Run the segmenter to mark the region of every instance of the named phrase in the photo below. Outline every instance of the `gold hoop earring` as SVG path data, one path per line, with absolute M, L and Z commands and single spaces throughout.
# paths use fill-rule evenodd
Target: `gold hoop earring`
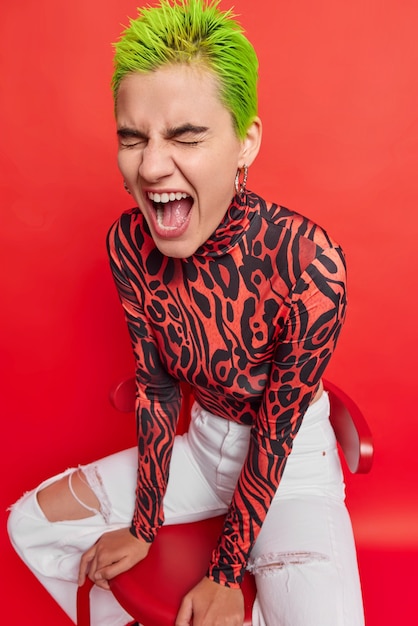
M 245 163 L 242 168 L 238 168 L 235 179 L 235 189 L 237 194 L 241 196 L 246 193 L 246 186 L 248 175 L 248 167 Z
M 123 185 L 124 183 L 124 188 L 127 193 L 131 195 L 131 193 L 127 184 L 125 180 L 124 179 Z

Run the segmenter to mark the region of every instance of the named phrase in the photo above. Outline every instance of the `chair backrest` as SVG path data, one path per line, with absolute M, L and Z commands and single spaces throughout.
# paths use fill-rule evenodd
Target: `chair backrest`
M 353 473 L 366 473 L 370 471 L 373 460 L 373 441 L 370 429 L 360 409 L 352 399 L 336 385 L 324 379 L 324 386 L 329 395 L 330 403 L 330 418 L 337 440 L 349 469 Z M 110 399 L 113 406 L 118 410 L 124 412 L 134 412 L 136 391 L 135 380 L 132 376 L 120 382 L 111 390 Z M 181 433 L 186 429 L 193 397 L 190 387 L 186 385 L 182 386 L 183 402 L 179 425 Z
M 337 440 L 349 469 L 353 473 L 368 473 L 372 467 L 374 451 L 372 434 L 367 422 L 363 414 L 356 403 L 343 391 L 337 386 L 329 381 L 324 380 L 324 386 L 329 395 L 330 405 L 330 421 L 333 427 Z

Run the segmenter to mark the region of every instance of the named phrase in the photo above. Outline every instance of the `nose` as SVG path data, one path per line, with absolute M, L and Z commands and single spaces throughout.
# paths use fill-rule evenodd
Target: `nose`
M 153 183 L 157 182 L 161 179 L 171 175 L 174 170 L 174 162 L 169 150 L 169 147 L 150 140 L 142 152 L 139 168 L 139 173 L 142 179 Z

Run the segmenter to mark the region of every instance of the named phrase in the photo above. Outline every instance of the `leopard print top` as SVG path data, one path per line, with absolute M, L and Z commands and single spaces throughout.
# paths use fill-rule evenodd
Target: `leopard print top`
M 191 258 L 180 259 L 163 256 L 156 247 L 140 210 L 136 208 L 124 213 L 108 233 L 108 247 L 113 275 L 125 313 L 136 362 L 138 452 L 138 484 L 131 532 L 150 542 L 163 522 L 162 500 L 165 492 L 173 442 L 181 401 L 179 382 L 188 382 L 192 387 L 196 399 L 203 408 L 223 418 L 252 426 L 249 450 L 226 517 L 223 532 L 209 564 L 208 577 L 227 586 L 239 586 L 251 550 L 278 486 L 299 427 L 337 343 L 346 310 L 345 265 L 342 250 L 323 229 L 308 219 L 277 204 L 268 203 L 254 193 L 234 198 L 223 220 L 210 239 Z

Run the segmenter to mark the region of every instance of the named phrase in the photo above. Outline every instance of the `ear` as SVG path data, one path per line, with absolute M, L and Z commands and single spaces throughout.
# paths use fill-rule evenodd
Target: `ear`
M 245 137 L 242 141 L 242 145 L 238 164 L 239 168 L 245 165 L 251 166 L 258 154 L 260 148 L 262 135 L 262 123 L 260 118 L 256 117 L 248 129 Z

